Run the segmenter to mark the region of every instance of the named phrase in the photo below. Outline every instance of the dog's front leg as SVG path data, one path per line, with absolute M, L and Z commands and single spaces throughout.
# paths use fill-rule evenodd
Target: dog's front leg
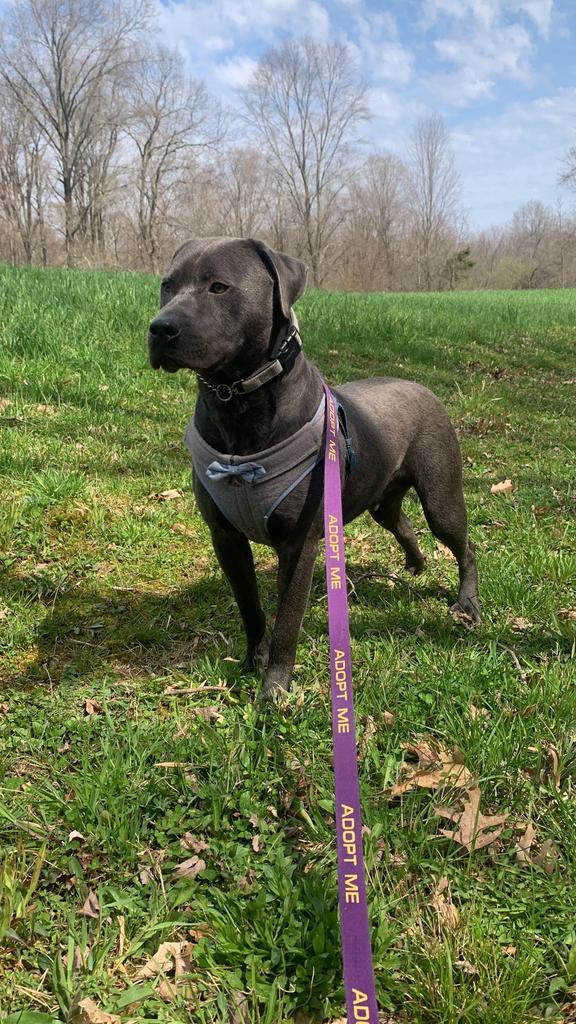
M 212 527 L 212 542 L 219 563 L 231 587 L 241 615 L 246 636 L 247 646 L 246 656 L 242 664 L 243 671 L 253 671 L 257 668 L 259 656 L 263 660 L 265 654 L 263 641 L 266 629 L 266 620 L 260 601 L 251 547 L 246 537 L 228 525 Z
M 315 559 L 318 548 L 319 536 L 313 529 L 303 541 L 286 543 L 278 549 L 278 608 L 270 646 L 268 667 L 265 675 L 263 691 L 265 697 L 269 697 L 278 689 L 289 689 L 294 665 L 299 634 L 309 595 Z

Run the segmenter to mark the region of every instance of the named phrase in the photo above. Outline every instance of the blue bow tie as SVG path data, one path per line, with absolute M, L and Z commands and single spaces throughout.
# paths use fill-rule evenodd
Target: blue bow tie
M 213 461 L 207 468 L 206 473 L 207 477 L 212 480 L 221 480 L 227 477 L 239 477 L 251 485 L 260 477 L 265 475 L 266 471 L 264 467 L 258 464 L 251 462 L 247 462 L 236 465 L 225 465 L 217 461 Z

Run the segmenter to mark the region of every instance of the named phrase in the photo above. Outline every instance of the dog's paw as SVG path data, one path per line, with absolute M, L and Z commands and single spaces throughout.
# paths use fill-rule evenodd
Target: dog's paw
M 458 601 L 450 607 L 450 612 L 454 620 L 468 629 L 471 629 L 481 621 L 481 615 L 480 606 L 477 598 L 468 598 Z
M 243 674 L 259 674 L 266 670 L 268 662 L 269 650 L 269 640 L 265 637 L 255 650 L 249 651 L 241 664 L 240 669 Z
M 276 703 L 281 703 L 288 693 L 290 689 L 290 680 L 286 681 L 272 675 L 265 677 L 261 693 L 261 701 L 273 701 Z
M 407 559 L 405 565 L 405 571 L 411 575 L 414 576 L 421 574 L 425 567 L 426 561 L 424 557 L 416 561 Z

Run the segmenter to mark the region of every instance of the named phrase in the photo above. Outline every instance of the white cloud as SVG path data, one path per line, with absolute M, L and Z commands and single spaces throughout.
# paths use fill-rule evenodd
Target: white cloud
M 523 11 L 534 23 L 543 37 L 547 39 L 549 36 L 554 0 L 515 0 L 511 0 L 510 5 L 513 10 Z
M 411 79 L 414 56 L 412 52 L 398 41 L 398 32 L 395 20 L 390 14 L 365 10 L 356 14 L 353 21 L 354 38 L 346 37 L 346 41 L 356 56 L 358 66 L 366 78 L 374 82 L 387 81 L 403 85 L 407 84 Z
M 478 24 L 486 29 L 491 29 L 508 14 L 522 13 L 531 20 L 543 36 L 547 37 L 549 32 L 554 0 L 421 0 L 424 23 L 429 26 L 435 22 L 442 15 L 468 21 L 472 19 Z
M 455 105 L 462 105 L 477 98 L 490 95 L 497 81 L 503 79 L 528 82 L 531 73 L 529 60 L 533 47 L 531 37 L 522 25 L 503 26 L 493 33 L 487 30 L 480 30 L 468 38 L 460 37 L 446 37 L 435 40 L 434 47 L 439 57 L 445 62 L 453 65 L 456 70 L 450 73 L 429 76 L 428 83 L 437 98 Z
M 258 65 L 256 61 L 246 56 L 239 56 L 230 59 L 220 64 L 216 64 L 213 69 L 214 77 L 227 86 L 234 88 L 241 87 L 247 84 L 253 75 Z
M 557 188 L 558 177 L 562 169 L 562 159 L 574 133 L 566 132 L 576 109 L 576 88 L 564 88 L 547 97 L 543 97 L 524 104 L 514 103 L 498 116 L 482 119 L 463 131 L 455 131 L 452 138 L 455 155 L 463 180 L 463 194 L 470 209 L 472 225 L 483 227 L 509 218 L 517 207 L 532 198 L 552 205 L 561 194 L 570 205 L 570 194 Z
M 330 33 L 330 17 L 328 11 L 319 0 L 212 0 L 179 0 L 171 0 L 166 5 L 156 0 L 156 11 L 164 41 L 171 45 L 187 46 L 193 62 L 195 56 L 219 49 L 234 48 L 245 43 L 263 42 L 269 44 L 277 41 L 278 32 L 285 31 L 295 34 L 308 34 L 317 39 L 325 39 Z

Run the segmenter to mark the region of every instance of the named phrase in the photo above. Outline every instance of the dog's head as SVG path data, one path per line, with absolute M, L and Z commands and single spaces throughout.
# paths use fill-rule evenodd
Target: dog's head
M 271 355 L 278 339 L 284 335 L 293 304 L 305 289 L 307 268 L 301 261 L 273 250 L 257 239 L 202 238 L 187 241 L 175 254 L 161 285 L 160 312 L 150 324 L 148 336 L 150 365 L 173 372 L 184 367 L 210 374 L 251 373 Z

